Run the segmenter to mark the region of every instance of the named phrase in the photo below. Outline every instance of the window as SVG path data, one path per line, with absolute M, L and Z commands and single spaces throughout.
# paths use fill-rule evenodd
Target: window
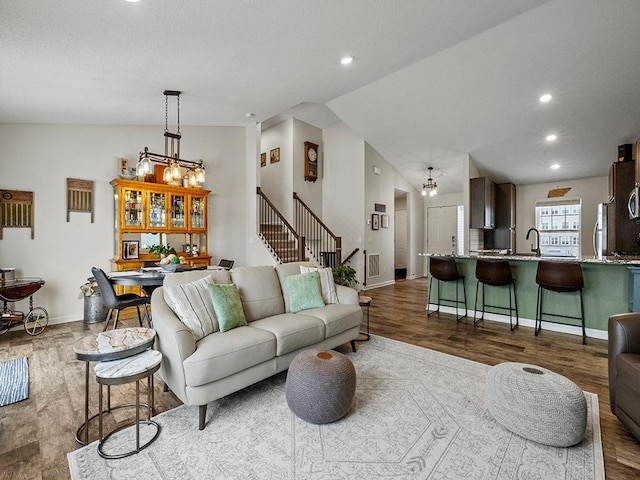
M 541 233 L 540 245 L 542 254 L 552 256 L 575 257 L 580 256 L 581 198 L 569 198 L 559 197 L 557 198 L 547 198 L 536 202 L 535 212 L 536 226 Z

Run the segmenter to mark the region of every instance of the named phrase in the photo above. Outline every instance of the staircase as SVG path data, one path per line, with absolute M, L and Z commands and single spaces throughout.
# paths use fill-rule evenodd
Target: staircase
M 275 206 L 262 191 L 260 187 L 257 187 L 259 223 L 259 236 L 276 260 L 280 263 L 285 263 L 299 261 L 305 260 L 305 238 L 297 233 Z
M 294 205 L 294 210 L 296 231 L 305 238 L 307 251 L 319 265 L 334 267 L 342 262 L 342 244 L 341 237 L 336 236 L 295 192 L 293 193 Z

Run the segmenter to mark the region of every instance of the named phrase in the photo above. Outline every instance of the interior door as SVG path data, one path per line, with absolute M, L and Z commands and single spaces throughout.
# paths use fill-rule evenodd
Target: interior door
M 441 254 L 455 254 L 457 243 L 457 206 L 440 206 L 436 207 L 427 207 L 427 252 Z
M 407 262 L 406 256 L 407 248 L 407 210 L 396 210 L 395 213 L 394 237 L 395 245 L 395 262 L 394 268 L 407 268 Z

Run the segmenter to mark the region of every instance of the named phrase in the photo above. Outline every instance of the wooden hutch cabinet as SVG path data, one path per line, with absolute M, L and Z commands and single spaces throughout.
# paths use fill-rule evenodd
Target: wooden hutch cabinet
M 137 270 L 144 266 L 152 266 L 159 261 L 158 255 L 148 253 L 143 240 L 154 234 L 157 240 L 153 244 L 168 244 L 175 249 L 178 255 L 184 257 L 190 266 L 208 266 L 212 257 L 208 253 L 207 226 L 207 205 L 209 190 L 120 179 L 114 179 L 110 182 L 114 189 L 115 211 L 115 235 L 114 256 L 112 260 L 112 269 L 116 271 Z M 198 256 L 193 256 L 190 250 L 195 245 L 198 249 Z

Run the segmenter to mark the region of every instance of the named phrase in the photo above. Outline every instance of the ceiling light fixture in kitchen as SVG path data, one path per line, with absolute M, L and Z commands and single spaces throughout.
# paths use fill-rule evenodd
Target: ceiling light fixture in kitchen
M 559 169 L 560 167 L 560 165 L 556 163 L 557 164 L 554 164 L 550 165 L 550 168 L 554 170 Z
M 543 94 L 539 99 L 540 102 L 542 103 L 546 103 L 550 101 L 553 98 L 551 94 Z
M 353 61 L 353 57 L 351 56 L 346 56 L 341 59 L 341 64 L 346 65 L 348 65 L 352 63 Z
M 428 167 L 429 172 L 429 176 L 426 183 L 423 183 L 423 186 L 422 195 L 425 196 L 429 193 L 429 196 L 433 196 L 437 194 L 437 186 L 436 182 L 432 179 L 432 173 L 433 167 Z
M 557 139 L 557 135 L 553 134 L 550 134 L 545 137 L 546 141 L 551 142 L 555 141 Z

